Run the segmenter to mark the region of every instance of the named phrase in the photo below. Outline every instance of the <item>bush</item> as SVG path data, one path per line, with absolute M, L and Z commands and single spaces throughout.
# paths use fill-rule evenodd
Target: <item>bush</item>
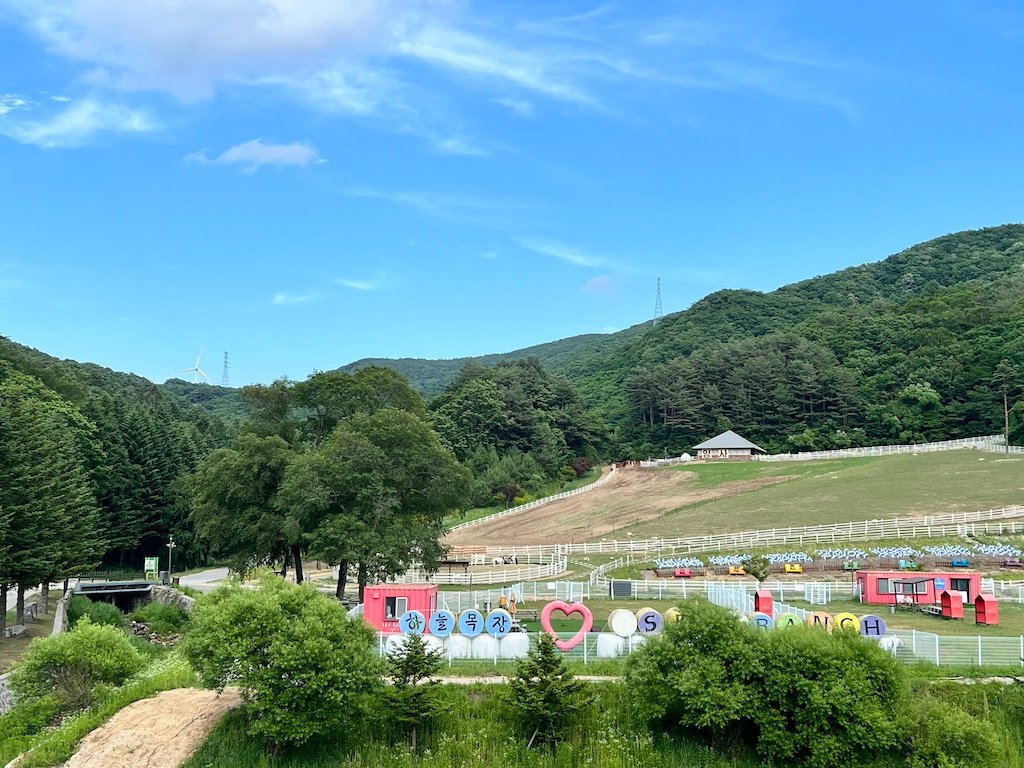
M 704 602 L 692 601 L 681 606 L 682 620 L 667 626 L 661 639 L 647 644 L 629 659 L 626 679 L 638 714 L 645 720 L 669 731 L 677 728 L 704 737 L 720 748 L 743 742 L 754 747 L 767 763 L 826 768 L 836 765 L 861 765 L 896 750 L 902 733 L 900 716 L 910 695 L 904 671 L 893 658 L 859 636 L 842 633 L 830 635 L 816 629 L 799 627 L 765 633 L 737 620 L 732 612 Z
M 126 629 L 127 623 L 124 614 L 115 606 L 109 603 L 94 601 L 82 595 L 75 595 L 70 601 L 68 607 L 68 616 L 69 626 L 73 628 L 83 616 L 87 616 L 93 624 L 110 626 L 120 629 Z
M 191 630 L 180 646 L 206 684 L 218 688 L 236 684 L 242 692 L 248 733 L 263 740 L 275 751 L 281 745 L 299 745 L 316 736 L 333 731 L 341 731 L 361 718 L 379 687 L 382 664 L 372 650 L 373 633 L 364 622 L 349 620 L 340 604 L 317 593 L 310 585 L 296 586 L 270 576 L 255 590 L 226 585 L 207 596 L 193 611 Z
M 154 602 L 150 602 L 135 609 L 131 618 L 146 625 L 150 632 L 160 635 L 168 635 L 182 632 L 189 620 L 189 613 L 179 606 Z
M 927 699 L 917 701 L 916 724 L 912 727 L 908 768 L 994 768 L 1005 764 L 1001 759 L 1003 752 L 994 726 L 990 723 L 972 716 L 959 708 L 948 703 Z
M 118 686 L 143 667 L 144 660 L 125 634 L 110 626 L 94 624 L 88 617 L 82 617 L 72 630 L 56 636 L 34 640 L 23 658 L 16 666 L 11 679 L 12 688 L 20 700 L 31 700 L 53 694 L 63 709 L 85 708 L 93 702 L 93 690 L 102 685 Z

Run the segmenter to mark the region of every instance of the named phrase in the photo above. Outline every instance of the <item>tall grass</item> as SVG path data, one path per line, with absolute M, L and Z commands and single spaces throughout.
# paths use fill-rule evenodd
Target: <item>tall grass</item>
M 632 720 L 625 700 L 624 687 L 619 684 L 592 686 L 597 702 L 571 730 L 555 751 L 525 749 L 529 734 L 517 733 L 501 702 L 500 689 L 494 686 L 448 686 L 443 689 L 445 711 L 436 722 L 432 731 L 422 736 L 416 753 L 407 746 L 403 734 L 394 731 L 387 723 L 385 712 L 368 719 L 362 731 L 338 734 L 272 758 L 267 755 L 262 745 L 245 735 L 243 713 L 233 713 L 226 718 L 184 768 L 337 768 L 342 765 L 357 768 L 490 768 L 656 768 L 661 765 L 670 768 L 751 768 L 758 763 L 742 755 L 732 758 L 723 757 L 696 743 L 658 739 Z

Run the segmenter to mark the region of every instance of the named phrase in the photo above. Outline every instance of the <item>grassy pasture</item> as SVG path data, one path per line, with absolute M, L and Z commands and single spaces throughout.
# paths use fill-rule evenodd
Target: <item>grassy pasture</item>
M 748 492 L 680 507 L 656 520 L 626 525 L 616 532 L 617 537 L 685 536 L 777 527 L 823 524 L 903 516 L 979 510 L 1024 503 L 1024 458 L 966 450 L 951 452 L 806 462 L 707 464 L 658 470 L 692 472 L 696 484 L 710 487 L 736 481 L 777 478 L 781 481 Z

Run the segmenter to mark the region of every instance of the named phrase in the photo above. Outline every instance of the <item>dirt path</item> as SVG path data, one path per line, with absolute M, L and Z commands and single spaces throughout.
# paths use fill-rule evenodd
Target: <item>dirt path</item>
M 136 702 L 117 713 L 106 723 L 84 738 L 76 754 L 65 764 L 65 768 L 177 768 L 200 746 L 214 727 L 227 712 L 241 703 L 237 691 L 229 689 L 220 694 L 213 691 L 193 689 L 177 689 L 163 692 L 154 697 Z
M 779 482 L 783 477 L 772 477 L 726 483 L 708 488 L 696 488 L 696 473 L 684 471 L 655 471 L 636 469 L 622 469 L 605 485 L 592 491 L 489 522 L 452 532 L 444 540 L 447 545 L 489 545 L 561 543 L 598 540 L 612 532 L 643 522 L 659 518 L 680 506 L 706 500 L 736 495 Z M 684 530 L 677 535 L 687 535 Z

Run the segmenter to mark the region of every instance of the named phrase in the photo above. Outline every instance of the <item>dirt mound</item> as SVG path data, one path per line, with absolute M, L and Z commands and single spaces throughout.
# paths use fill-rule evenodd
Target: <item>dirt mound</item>
M 65 768 L 175 768 L 185 762 L 227 712 L 241 703 L 240 695 L 231 688 L 218 695 L 215 691 L 193 689 L 178 689 L 163 692 L 154 697 L 136 702 L 117 713 L 106 723 L 85 737 L 75 755 L 65 764 Z
M 659 471 L 636 469 L 619 469 L 610 481 L 600 488 L 489 522 L 451 532 L 444 540 L 449 545 L 506 545 L 563 543 L 599 540 L 611 533 L 642 522 L 659 518 L 672 510 L 687 504 L 741 494 L 785 478 L 775 477 L 726 483 L 707 488 L 696 488 L 696 473 L 684 471 Z M 688 535 L 682 529 L 677 535 Z

